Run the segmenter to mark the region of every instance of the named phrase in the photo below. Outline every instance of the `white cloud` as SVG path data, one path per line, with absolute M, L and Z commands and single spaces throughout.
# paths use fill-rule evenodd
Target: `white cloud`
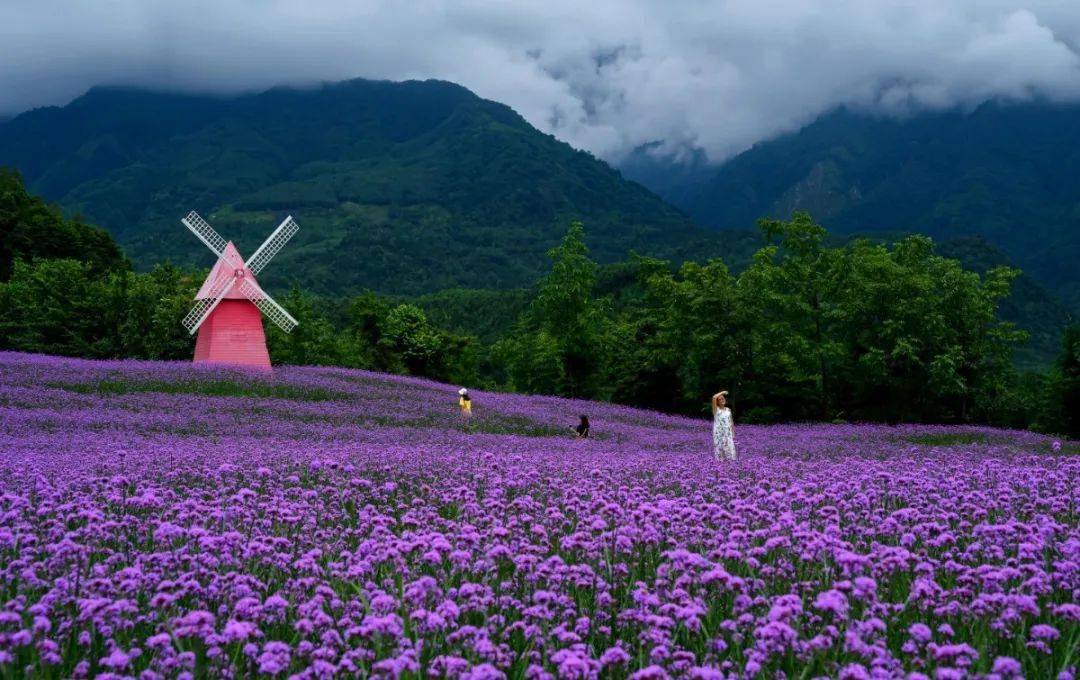
M 220 92 L 255 90 L 278 84 L 352 78 L 441 78 L 461 83 L 483 96 L 509 104 L 540 129 L 613 161 L 642 143 L 661 142 L 660 152 L 674 155 L 701 148 L 716 162 L 778 133 L 795 129 L 839 104 L 895 115 L 956 106 L 973 106 L 988 99 L 1073 101 L 1080 98 L 1080 4 L 1053 2 L 890 0 L 838 2 L 807 0 L 673 0 L 669 2 L 622 0 L 511 2 L 489 0 L 389 2 L 258 0 L 161 2 L 152 0 L 97 0 L 87 3 L 52 0 L 5 0 L 0 6 L 0 112 L 64 103 L 96 83 L 125 84 Z

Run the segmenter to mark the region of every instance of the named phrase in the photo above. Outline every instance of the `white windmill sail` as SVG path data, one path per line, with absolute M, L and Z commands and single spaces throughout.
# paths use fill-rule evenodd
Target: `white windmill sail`
M 215 281 L 208 296 L 198 300 L 182 321 L 191 335 L 197 330 L 234 286 L 238 280 L 235 276 L 223 276 Z
M 288 333 L 298 325 L 298 321 L 267 294 L 261 288 L 252 278 L 244 278 L 240 280 L 239 290 L 246 297 L 269 318 L 285 332 Z
M 186 217 L 181 219 L 181 222 L 190 230 L 216 255 L 220 257 L 224 252 L 227 242 L 195 211 L 191 211 Z
M 254 275 L 258 275 L 266 265 L 284 246 L 299 229 L 299 227 L 290 215 L 279 225 L 247 261 L 245 265 Z

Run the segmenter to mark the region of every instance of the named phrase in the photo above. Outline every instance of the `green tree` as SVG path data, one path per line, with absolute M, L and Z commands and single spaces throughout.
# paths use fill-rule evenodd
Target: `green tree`
M 532 331 L 518 333 L 497 343 L 493 349 L 493 354 L 497 362 L 506 366 L 511 385 L 516 390 L 537 394 L 558 394 L 566 384 L 564 369 L 563 356 L 557 341 L 544 331 Z
M 750 369 L 757 383 L 767 387 L 772 394 L 768 413 L 771 417 L 776 408 L 790 417 L 826 419 L 835 411 L 835 374 L 842 349 L 835 341 L 832 331 L 837 276 L 842 264 L 841 252 L 823 246 L 826 231 L 805 213 L 796 213 L 790 221 L 761 220 L 760 227 L 770 244 L 756 254 L 752 264 L 740 277 L 738 283 L 740 301 L 754 321 L 750 331 L 748 355 L 753 362 Z
M 431 375 L 438 357 L 445 349 L 443 345 L 443 336 L 430 323 L 422 309 L 412 304 L 402 304 L 391 308 L 382 321 L 379 345 L 389 355 L 395 357 L 403 372 L 418 375 Z
M 1071 437 L 1080 439 L 1080 326 L 1072 325 L 1066 332 L 1063 339 L 1064 350 L 1057 369 L 1062 377 L 1061 402 L 1062 411 L 1065 416 L 1065 432 Z
M 1069 325 L 1064 335 L 1062 353 L 1046 381 L 1046 396 L 1042 415 L 1041 428 L 1053 432 L 1064 434 L 1072 438 L 1080 438 L 1080 325 Z
M 27 262 L 15 259 L 11 279 L 0 285 L 0 343 L 4 347 L 23 351 L 93 358 L 120 357 L 122 344 L 119 331 L 124 302 L 120 288 L 106 278 L 94 275 L 90 264 L 73 260 L 59 259 Z
M 837 387 L 840 410 L 867 418 L 893 420 L 969 420 L 975 415 L 972 409 L 983 409 L 977 417 L 988 418 L 1001 408 L 1000 398 L 1012 376 L 1010 357 L 1013 344 L 1024 339 L 1011 325 L 997 321 L 998 302 L 1007 294 L 1015 271 L 1004 268 L 991 269 L 983 276 L 963 270 L 958 262 L 934 255 L 933 243 L 926 237 L 914 236 L 903 239 L 891 249 L 859 241 L 846 248 L 836 293 L 834 328 L 847 360 L 839 365 Z
M 174 360 L 191 358 L 195 339 L 182 324 L 183 319 L 195 302 L 194 297 L 198 289 L 200 279 L 167 263 L 157 266 L 148 274 L 127 274 L 126 293 L 126 307 L 120 330 L 123 356 L 147 359 L 167 359 Z
M 661 409 L 695 412 L 704 408 L 710 394 L 723 387 L 741 392 L 747 361 L 745 335 L 733 277 L 722 262 L 714 259 L 705 264 L 685 263 L 676 274 L 662 261 L 638 257 L 632 260 L 637 268 L 637 280 L 642 292 L 605 329 L 605 382 L 613 386 L 614 399 Z
M 350 366 L 378 370 L 393 370 L 394 363 L 390 357 L 384 355 L 380 345 L 382 326 L 391 306 L 389 302 L 369 290 L 351 298 L 347 303 L 344 322 L 345 346 Z
M 947 421 L 992 420 L 1004 412 L 1007 387 L 1014 376 L 1009 362 L 1013 345 L 1025 337 L 1010 324 L 997 320 L 998 303 L 1007 293 L 1016 272 L 1007 268 L 993 268 L 983 276 L 964 270 L 958 262 L 934 255 L 933 244 L 927 237 L 908 237 L 891 248 L 859 241 L 837 249 L 823 245 L 824 230 L 801 213 L 788 222 L 762 221 L 762 229 L 773 244 L 761 250 L 737 282 L 750 337 L 748 399 L 757 407 L 774 409 L 767 415 L 788 418 L 856 418 Z
M 66 220 L 59 210 L 27 192 L 18 172 L 0 167 L 0 282 L 6 281 L 12 276 L 15 260 L 28 261 L 32 259 L 75 259 L 88 263 L 87 272 L 97 275 L 110 271 L 128 269 L 129 265 L 117 245 L 105 231 L 88 225 L 79 220 Z
M 604 268 L 598 288 L 603 289 L 614 313 L 604 319 L 599 345 L 603 348 L 601 368 L 603 389 L 597 396 L 623 403 L 643 405 L 658 409 L 675 410 L 680 406 L 678 398 L 679 388 L 670 351 L 664 339 L 658 336 L 666 311 L 653 288 L 653 278 L 672 277 L 668 262 L 634 254 L 627 263 Z
M 559 370 L 553 371 L 551 366 L 545 366 L 544 375 L 555 380 L 554 392 L 570 396 L 591 396 L 596 394 L 600 362 L 598 340 L 601 309 L 591 295 L 596 278 L 596 264 L 589 259 L 583 225 L 579 222 L 573 222 L 560 244 L 547 253 L 553 262 L 552 271 L 539 282 L 536 296 L 523 323 L 524 332 L 537 334 L 536 338 L 519 342 L 511 360 L 522 366 L 536 366 L 532 352 L 541 351 L 544 357 L 555 356 Z M 532 370 L 520 367 L 512 372 L 519 376 Z M 528 383 L 538 385 L 540 381 L 529 379 Z
M 713 260 L 703 265 L 691 262 L 680 268 L 680 279 L 670 303 L 672 331 L 679 333 L 671 344 L 675 349 L 675 358 L 684 357 L 678 363 L 684 403 L 700 407 L 719 389 L 726 389 L 739 396 L 732 399 L 736 405 L 741 398 L 752 404 L 754 399 L 753 362 L 750 328 L 745 312 L 740 303 L 736 281 L 722 261 Z
M 300 322 L 290 333 L 285 333 L 274 323 L 266 323 L 268 347 L 272 362 L 299 365 L 341 365 L 343 361 L 341 341 L 333 326 L 317 307 L 317 301 L 294 286 L 280 303 Z

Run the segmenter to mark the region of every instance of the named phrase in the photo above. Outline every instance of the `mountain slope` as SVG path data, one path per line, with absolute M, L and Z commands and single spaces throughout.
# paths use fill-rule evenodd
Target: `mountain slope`
M 926 233 L 939 241 L 957 237 L 982 237 L 1003 250 L 1013 262 L 1058 295 L 1074 310 L 1080 309 L 1080 269 L 1074 265 L 1080 256 L 1080 108 L 1043 105 L 1003 106 L 988 104 L 970 113 L 952 112 L 900 120 L 868 117 L 842 110 L 826 115 L 800 131 L 758 145 L 708 173 L 683 169 L 684 182 L 671 183 L 662 164 L 650 164 L 639 155 L 625 170 L 659 192 L 703 225 L 719 229 L 748 227 L 763 215 L 785 217 L 795 210 L 805 210 L 834 232 L 899 231 Z
M 280 89 L 228 99 L 98 87 L 65 107 L 34 110 L 0 125 L 0 164 L 19 168 L 31 189 L 109 229 L 140 268 L 165 260 L 208 267 L 209 255 L 177 221 L 193 208 L 248 254 L 287 212 L 294 214 L 303 229 L 262 276 L 271 284 L 296 282 L 315 292 L 341 294 L 367 287 L 386 292 L 417 293 L 458 286 L 499 288 L 531 284 L 546 266 L 545 254 L 575 218 L 585 222 L 593 252 L 602 262 L 622 258 L 630 249 L 665 257 L 722 253 L 724 242 L 697 229 L 687 217 L 596 159 L 534 129 L 507 106 L 480 99 L 460 86 L 436 81 L 394 83 L 356 80 L 309 89 Z

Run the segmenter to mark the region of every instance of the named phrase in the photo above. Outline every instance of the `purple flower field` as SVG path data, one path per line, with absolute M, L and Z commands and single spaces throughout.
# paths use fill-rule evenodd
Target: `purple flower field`
M 1076 445 L 1029 433 L 966 427 L 839 425 L 738 427 L 739 461 L 720 465 L 711 458 L 709 422 L 572 400 L 474 392 L 475 421 L 466 433 L 456 411 L 456 386 L 343 369 L 286 367 L 264 376 L 181 363 L 95 362 L 0 352 L 0 677 L 352 677 L 357 675 L 470 678 L 613 677 L 1075 677 L 1080 659 L 1080 459 Z M 590 415 L 595 438 L 577 442 L 567 431 L 582 411 Z

